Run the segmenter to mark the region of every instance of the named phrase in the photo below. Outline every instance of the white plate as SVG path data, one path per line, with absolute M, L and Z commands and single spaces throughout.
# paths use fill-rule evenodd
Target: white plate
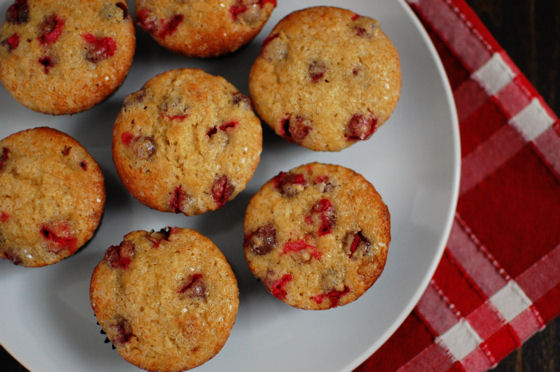
M 0 343 L 20 362 L 33 371 L 117 371 L 135 369 L 104 343 L 89 303 L 88 292 L 90 276 L 108 246 L 119 243 L 125 234 L 136 229 L 159 229 L 167 225 L 191 227 L 210 237 L 224 252 L 236 273 L 240 288 L 240 308 L 231 337 L 218 355 L 196 370 L 243 371 L 307 371 L 348 370 L 358 365 L 383 343 L 402 322 L 418 300 L 432 275 L 441 256 L 449 232 L 457 198 L 460 164 L 458 126 L 452 96 L 439 59 L 424 30 L 404 1 L 383 0 L 321 1 L 280 0 L 278 7 L 257 40 L 233 55 L 212 60 L 193 60 L 167 52 L 139 30 L 136 58 L 125 82 L 107 101 L 82 114 L 56 117 L 35 113 L 21 106 L 4 89 L 0 87 L 0 139 L 25 128 L 46 125 L 65 131 L 81 142 L 100 163 L 106 179 L 107 204 L 102 223 L 93 240 L 74 256 L 50 267 L 27 269 L 0 259 Z M 246 190 L 220 210 L 193 218 L 150 210 L 133 199 L 121 184 L 112 162 L 110 146 L 113 122 L 126 95 L 137 90 L 156 73 L 182 66 L 200 67 L 210 73 L 224 76 L 242 91 L 248 94 L 248 72 L 260 49 L 261 41 L 281 17 L 296 9 L 322 4 L 343 6 L 378 19 L 400 53 L 403 76 L 402 97 L 391 119 L 370 140 L 355 145 L 339 153 L 316 153 L 286 142 L 266 128 L 264 132 L 264 149 L 261 162 Z M 311 161 L 338 163 L 359 171 L 376 186 L 389 208 L 392 216 L 392 238 L 386 268 L 378 282 L 356 302 L 340 308 L 314 312 L 291 308 L 267 293 L 261 284 L 253 278 L 243 257 L 242 219 L 249 199 L 266 180 L 283 170 Z M 12 1 L 0 0 L 0 18 Z

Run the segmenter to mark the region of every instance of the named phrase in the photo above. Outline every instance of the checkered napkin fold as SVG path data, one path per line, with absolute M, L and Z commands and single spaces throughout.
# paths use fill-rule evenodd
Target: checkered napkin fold
M 407 0 L 430 34 L 446 70 L 455 98 L 460 124 L 462 155 L 462 171 L 459 200 L 452 230 L 444 255 L 429 285 L 416 307 L 397 331 L 383 346 L 359 367 L 356 371 L 432 371 L 436 370 L 483 371 L 491 368 L 560 313 L 560 124 L 558 119 L 473 12 L 463 0 Z

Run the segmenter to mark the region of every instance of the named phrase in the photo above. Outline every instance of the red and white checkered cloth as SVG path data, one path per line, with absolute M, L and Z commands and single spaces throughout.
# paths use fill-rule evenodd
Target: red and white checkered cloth
M 460 122 L 462 154 L 462 175 L 459 200 L 451 235 L 441 262 L 426 291 L 413 311 L 392 337 L 374 354 L 359 367 L 356 371 L 431 371 L 436 370 L 483 371 L 491 368 L 560 313 L 560 124 L 558 119 L 473 12 L 463 0 L 407 0 L 426 27 L 441 57 L 453 90 Z

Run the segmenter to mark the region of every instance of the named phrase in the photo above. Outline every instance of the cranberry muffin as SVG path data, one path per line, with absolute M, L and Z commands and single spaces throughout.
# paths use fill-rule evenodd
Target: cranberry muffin
M 142 89 L 126 98 L 114 125 L 113 136 L 113 158 L 120 177 L 126 187 L 139 201 L 152 208 L 163 211 L 196 215 L 220 208 L 244 189 L 257 167 L 262 147 L 262 129 L 259 120 L 252 110 L 249 99 L 223 78 L 211 75 L 197 69 L 176 69 L 158 75 L 147 82 Z
M 27 130 L 13 134 L 0 141 L 0 258 L 10 259 L 14 264 L 32 267 L 44 266 L 56 263 L 73 254 L 91 238 L 98 226 L 104 209 L 105 199 L 104 178 L 98 165 L 84 147 L 71 137 L 59 131 L 50 128 L 43 127 Z
M 161 45 L 173 51 L 192 57 L 213 57 L 233 52 L 253 39 L 260 31 L 276 6 L 276 0 L 194 0 L 184 1 L 162 0 L 136 0 L 136 19 L 139 26 L 147 32 Z
M 157 232 L 135 231 L 126 235 L 120 244 L 109 248 L 93 272 L 90 288 L 90 300 L 99 324 L 119 353 L 124 359 L 142 369 L 162 371 L 176 371 L 194 368 L 210 359 L 221 350 L 228 338 L 235 321 L 239 302 L 237 282 L 231 268 L 220 250 L 207 238 L 193 230 L 178 228 L 171 228 Z
M 104 99 L 120 85 L 126 76 L 131 65 L 135 49 L 135 32 L 133 23 L 129 15 L 126 0 L 81 0 L 69 2 L 53 0 L 16 0 L 7 10 L 5 20 L 0 29 L 0 80 L 9 93 L 24 106 L 36 111 L 49 114 L 69 114 L 87 110 Z
M 261 53 L 252 66 L 249 83 L 250 93 L 257 113 L 276 133 L 289 141 L 317 151 L 339 151 L 359 141 L 368 139 L 391 115 L 400 96 L 401 86 L 401 75 L 399 57 L 396 49 L 381 29 L 378 21 L 366 16 L 359 15 L 349 10 L 332 7 L 314 7 L 293 12 L 279 22 L 263 43 Z
M 245 237 L 244 250 L 250 269 L 272 295 L 294 307 L 315 310 L 326 309 L 347 304 L 359 298 L 377 279 L 383 271 L 390 241 L 390 217 L 388 209 L 375 189 L 365 178 L 349 169 L 338 165 L 311 163 L 280 173 L 265 184 L 250 201 L 246 213 L 244 224 Z

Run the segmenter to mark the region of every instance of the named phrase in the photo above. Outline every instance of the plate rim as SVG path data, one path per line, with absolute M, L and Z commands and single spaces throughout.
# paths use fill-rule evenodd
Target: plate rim
M 400 5 L 419 33 L 432 58 L 441 79 L 447 102 L 451 121 L 452 137 L 454 143 L 453 150 L 453 160 L 454 168 L 451 198 L 447 213 L 447 220 L 445 224 L 444 231 L 439 240 L 437 252 L 420 284 L 407 304 L 397 318 L 377 340 L 368 348 L 353 360 L 344 371 L 351 371 L 360 365 L 366 360 L 386 342 L 402 324 L 416 306 L 434 274 L 444 252 L 451 230 L 453 223 L 457 205 L 459 193 L 461 172 L 461 148 L 458 116 L 452 89 L 450 84 L 444 67 L 439 55 L 426 30 L 406 0 L 396 0 Z

